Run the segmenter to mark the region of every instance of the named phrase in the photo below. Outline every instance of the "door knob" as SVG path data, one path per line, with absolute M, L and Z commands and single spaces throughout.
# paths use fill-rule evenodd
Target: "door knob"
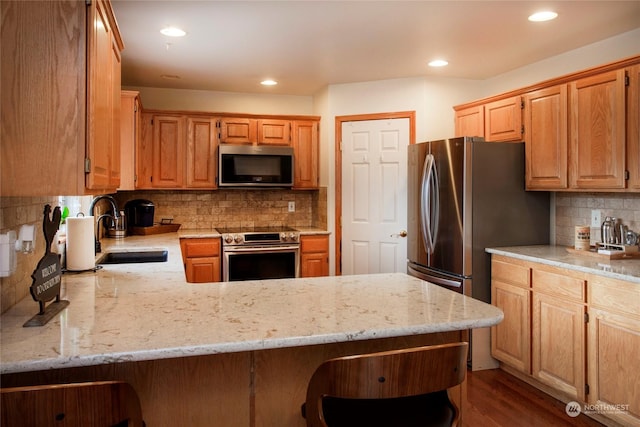
M 406 237 L 407 235 L 407 231 L 405 230 L 401 230 L 400 233 L 396 234 L 392 234 L 391 237 Z

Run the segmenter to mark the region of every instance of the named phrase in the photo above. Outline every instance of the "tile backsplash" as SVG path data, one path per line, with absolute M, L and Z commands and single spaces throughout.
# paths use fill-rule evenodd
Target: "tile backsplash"
M 636 193 L 556 193 L 555 202 L 556 244 L 563 246 L 574 246 L 574 227 L 580 225 L 591 225 L 591 210 L 600 210 L 603 221 L 606 216 L 610 216 L 621 219 L 623 224 L 635 232 L 640 232 L 640 194 Z M 600 240 L 600 228 L 591 228 L 591 240 L 592 244 Z
M 317 191 L 271 190 L 227 190 L 205 191 L 136 191 L 120 192 L 115 195 L 121 209 L 127 201 L 135 199 L 147 199 L 155 204 L 155 222 L 159 222 L 164 218 L 172 218 L 174 223 L 181 224 L 181 229 L 214 228 L 248 226 L 278 226 L 327 228 L 327 192 L 325 187 Z M 289 202 L 295 202 L 295 212 L 288 212 Z

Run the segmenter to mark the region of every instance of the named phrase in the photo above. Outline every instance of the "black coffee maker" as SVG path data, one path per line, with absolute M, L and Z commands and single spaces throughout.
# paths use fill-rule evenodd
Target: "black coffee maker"
M 152 201 L 142 199 L 137 199 L 126 202 L 125 206 L 125 212 L 128 219 L 128 227 L 151 227 L 154 223 L 154 215 L 155 207 Z

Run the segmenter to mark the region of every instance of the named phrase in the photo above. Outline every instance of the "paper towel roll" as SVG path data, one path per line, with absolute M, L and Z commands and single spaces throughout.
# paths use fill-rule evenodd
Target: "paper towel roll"
M 67 243 L 66 256 L 67 270 L 78 271 L 87 270 L 95 268 L 95 247 L 94 216 L 85 216 L 83 217 L 69 217 L 66 219 L 67 225 Z

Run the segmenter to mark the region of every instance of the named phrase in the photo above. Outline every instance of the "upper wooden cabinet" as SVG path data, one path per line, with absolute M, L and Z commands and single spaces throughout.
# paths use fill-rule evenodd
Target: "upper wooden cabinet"
M 292 143 L 294 151 L 294 188 L 299 189 L 315 189 L 319 187 L 319 144 L 318 121 L 294 121 L 292 127 Z
M 531 190 L 570 191 L 640 191 L 640 55 L 609 64 L 543 82 L 505 94 L 454 107 L 456 120 L 456 136 L 470 134 L 478 125 L 478 118 L 484 113 L 484 136 L 487 141 L 515 141 L 524 139 L 526 146 L 526 189 Z M 518 99 L 522 99 L 522 121 L 523 137 L 518 137 Z
M 257 122 L 257 136 L 258 134 L 257 144 L 276 145 L 282 145 L 287 146 L 291 145 L 291 122 L 288 120 L 266 119 L 259 119 Z
M 186 184 L 187 188 L 207 188 L 211 189 L 216 187 L 216 165 L 217 153 L 216 120 L 211 117 L 187 117 L 187 165 Z
M 485 137 L 484 127 L 485 126 L 484 119 L 484 106 L 480 105 L 455 111 L 455 137 L 473 136 Z
M 219 123 L 220 131 L 220 143 L 235 144 L 281 145 L 287 146 L 291 145 L 291 120 L 260 118 L 247 118 L 225 117 L 220 119 Z
M 122 90 L 121 95 L 120 124 L 120 152 L 121 159 L 120 166 L 121 170 L 119 190 L 134 190 L 136 187 L 136 179 L 137 171 L 135 154 L 137 145 L 140 139 L 141 121 L 141 104 L 139 92 Z
M 223 142 L 235 144 L 251 144 L 255 143 L 292 146 L 294 150 L 294 189 L 317 189 L 319 185 L 319 118 L 312 116 L 277 116 L 227 117 L 220 113 L 189 113 L 154 110 L 140 113 L 139 136 L 135 149 L 136 167 L 136 189 L 217 189 L 217 171 L 218 145 Z
M 245 144 L 251 144 L 257 140 L 257 120 L 252 118 L 228 118 L 227 117 L 220 119 L 219 123 L 220 129 L 220 143 Z
M 153 171 L 151 183 L 154 188 L 183 188 L 184 180 L 185 157 L 186 151 L 184 126 L 185 124 L 185 118 L 181 116 L 166 115 L 166 116 L 153 116 Z
M 640 64 L 629 68 L 629 85 L 627 88 L 627 148 L 627 169 L 629 173 L 628 188 L 636 191 L 640 191 Z
M 110 3 L 106 0 L 98 0 L 90 3 L 71 1 L 39 2 L 3 2 L 0 8 L 2 27 L 2 48 L 0 52 L 3 65 L 0 90 L 3 127 L 1 131 L 1 196 L 74 195 L 113 191 L 118 187 L 120 178 L 119 127 L 120 93 L 120 52 L 123 46 Z
M 204 115 L 158 114 L 143 113 L 141 117 L 141 136 L 136 148 L 136 154 L 138 169 L 137 189 L 156 189 L 160 188 L 175 189 L 216 189 L 216 179 L 217 120 L 212 116 Z
M 625 188 L 626 110 L 625 69 L 621 69 L 574 81 L 570 85 L 570 104 L 571 116 L 570 123 L 571 149 L 570 186 L 579 189 L 620 189 Z
M 485 140 L 495 142 L 522 141 L 522 100 L 520 96 L 516 96 L 488 103 L 484 105 L 484 122 Z
M 568 128 L 567 110 L 568 92 L 567 85 L 560 85 L 549 88 L 543 89 L 529 93 L 524 96 L 524 114 L 526 174 L 526 189 L 566 189 L 568 182 Z

